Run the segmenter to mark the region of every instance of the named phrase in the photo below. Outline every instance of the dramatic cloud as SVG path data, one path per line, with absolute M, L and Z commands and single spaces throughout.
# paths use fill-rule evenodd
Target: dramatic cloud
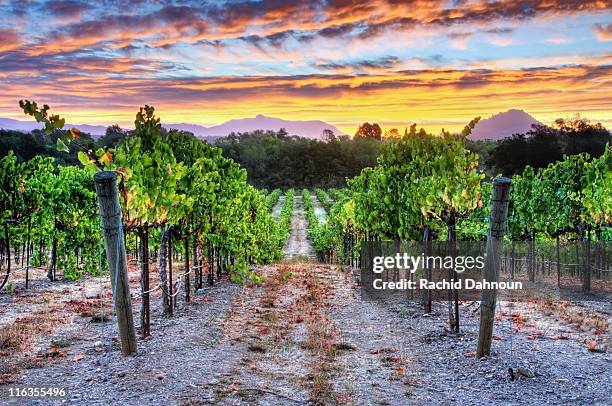
M 399 58 L 392 56 L 387 56 L 371 60 L 362 60 L 354 62 L 341 63 L 337 63 L 330 61 L 318 61 L 312 65 L 319 69 L 334 71 L 339 72 L 344 71 L 349 72 L 372 71 L 388 70 L 397 66 L 401 62 Z
M 59 18 L 70 18 L 77 17 L 81 16 L 83 12 L 87 9 L 87 5 L 78 1 L 68 0 L 62 1 L 54 1 L 50 2 L 47 6 L 49 11 L 55 16 Z
M 596 24 L 595 26 L 595 30 L 597 37 L 600 41 L 612 41 L 612 24 L 602 25 L 604 24 Z
M 259 113 L 302 119 L 322 118 L 346 128 L 364 120 L 394 123 L 413 120 L 428 123 L 462 123 L 474 117 L 508 108 L 524 108 L 542 120 L 564 113 L 582 112 L 595 114 L 597 119 L 612 122 L 609 108 L 611 55 L 607 41 L 612 38 L 611 25 L 603 22 L 611 14 L 608 2 L 597 0 L 509 0 L 505 1 L 393 0 L 246 0 L 98 1 L 68 0 L 25 2 L 14 0 L 0 3 L 0 87 L 0 116 L 20 117 L 16 101 L 26 97 L 50 103 L 74 122 L 96 122 L 131 121 L 134 110 L 143 102 L 159 106 L 168 119 L 212 123 Z
M 172 79 L 158 80 L 108 78 L 92 81 L 87 76 L 66 78 L 56 81 L 41 81 L 36 78 L 25 79 L 7 89 L 0 97 L 0 105 L 8 105 L 22 97 L 51 101 L 54 109 L 64 112 L 72 122 L 107 122 L 104 118 L 111 113 L 115 121 L 128 122 L 137 106 L 154 101 L 167 121 L 186 120 L 207 123 L 218 122 L 231 117 L 255 115 L 260 112 L 286 117 L 301 118 L 316 116 L 334 123 L 356 122 L 370 116 L 378 121 L 417 121 L 427 125 L 443 117 L 461 122 L 475 115 L 491 113 L 512 107 L 526 108 L 543 119 L 575 113 L 577 106 L 587 106 L 579 110 L 594 113 L 599 117 L 608 110 L 607 80 L 612 74 L 612 66 L 576 66 L 574 67 L 515 70 L 426 70 L 398 72 L 393 74 L 349 75 L 260 76 Z
M 21 46 L 21 40 L 19 36 L 16 31 L 9 29 L 0 29 L 0 53 L 12 50 L 17 49 Z

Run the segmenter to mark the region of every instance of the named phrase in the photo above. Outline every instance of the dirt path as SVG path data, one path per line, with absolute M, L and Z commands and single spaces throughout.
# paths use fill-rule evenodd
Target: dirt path
M 448 332 L 445 303 L 438 303 L 431 314 L 423 315 L 419 306 L 408 301 L 394 305 L 363 301 L 352 273 L 335 266 L 306 263 L 290 263 L 264 269 L 268 282 L 258 293 L 247 292 L 233 313 L 239 316 L 229 321 L 236 340 L 247 341 L 249 352 L 231 371 L 233 378 L 221 403 L 247 405 L 301 404 L 405 405 L 439 405 L 542 404 L 585 405 L 606 403 L 611 386 L 606 374 L 611 359 L 608 353 L 589 353 L 578 334 L 561 339 L 556 338 L 567 325 L 552 330 L 549 310 L 529 303 L 517 304 L 514 312 L 521 315 L 519 323 L 506 317 L 502 308 L 496 330 L 492 356 L 484 359 L 474 359 L 478 330 L 478 316 L 468 304 L 461 307 L 462 331 L 458 336 Z M 519 377 L 512 382 L 508 377 L 508 366 L 526 368 L 535 375 L 531 378 Z M 533 331 L 546 331 L 540 337 Z M 559 311 L 567 314 L 570 309 L 564 308 Z
M 280 215 L 286 197 L 285 195 L 281 195 L 272 210 L 272 216 L 276 219 L 278 219 Z
M 439 304 L 430 315 L 423 315 L 419 306 L 407 301 L 393 305 L 362 301 L 352 271 L 336 266 L 294 261 L 258 268 L 267 281 L 263 285 L 240 287 L 227 282 L 208 288 L 188 306 L 181 302 L 175 318 L 167 320 L 155 312 L 152 337 L 139 343 L 139 355 L 125 358 L 120 355 L 114 323 L 92 324 L 74 319 L 52 334 L 59 355 L 27 366 L 16 383 L 34 385 L 60 383 L 70 389 L 69 404 L 232 405 L 351 404 L 355 405 L 456 404 L 486 405 L 491 404 L 606 404 L 611 388 L 609 377 L 610 353 L 590 353 L 582 340 L 587 332 L 573 328 L 563 318 L 581 319 L 583 328 L 597 322 L 604 331 L 597 333 L 602 339 L 610 334 L 606 313 L 591 314 L 588 306 L 566 305 L 557 308 L 525 303 L 514 308 L 514 322 L 501 310 L 495 332 L 493 356 L 482 360 L 474 359 L 479 317 L 468 304 L 461 308 L 462 332 L 458 336 L 448 333 L 444 305 Z M 509 381 L 507 366 L 530 368 L 535 377 Z M 154 300 L 154 308 L 160 307 L 159 300 Z
M 316 196 L 316 195 L 312 194 L 313 204 L 314 211 L 320 224 L 325 224 L 327 221 L 327 214 L 328 214 Z
M 424 316 L 420 305 L 406 300 L 396 304 L 362 301 L 354 270 L 337 266 L 312 263 L 312 248 L 306 237 L 306 223 L 301 196 L 296 196 L 290 236 L 285 252 L 289 261 L 256 269 L 266 280 L 262 285 L 238 286 L 227 281 L 205 289 L 188 305 L 181 298 L 174 319 L 163 318 L 159 296 L 153 296 L 153 336 L 139 343 L 138 356 L 121 357 L 114 321 L 92 324 L 90 312 L 101 305 L 95 294 L 109 283 L 101 278 L 87 278 L 76 283 L 42 283 L 42 273 L 35 284 L 41 290 L 37 293 L 1 297 L 2 308 L 27 317 L 42 314 L 64 319 L 40 333 L 38 342 L 48 345 L 24 354 L 23 371 L 11 378 L 12 382 L 30 385 L 63 385 L 71 391 L 67 404 L 108 405 L 292 405 L 296 404 L 331 405 L 442 405 L 539 404 L 578 405 L 607 404 L 612 387 L 608 374 L 612 358 L 609 352 L 611 314 L 609 304 L 596 312 L 591 305 L 520 303 L 508 314 L 507 304 L 501 304 L 494 333 L 493 356 L 481 360 L 474 357 L 478 332 L 478 315 L 472 302 L 461 305 L 461 334 L 449 334 L 444 302 L 435 304 L 433 312 Z M 511 381 L 508 377 L 508 366 L 528 368 L 534 376 Z M 594 338 L 603 352 L 591 352 L 586 345 Z M 138 285 L 136 268 L 129 273 L 134 291 Z M 28 404 L 50 404 L 54 402 L 33 401 Z M 0 322 L 11 319 L 6 313 Z
M 302 195 L 296 195 L 294 199 L 293 213 L 290 230 L 290 235 L 283 251 L 283 257 L 286 259 L 294 259 L 298 258 L 307 259 L 316 259 L 310 242 L 308 239 L 306 230 L 307 228 L 307 222 L 303 205 Z

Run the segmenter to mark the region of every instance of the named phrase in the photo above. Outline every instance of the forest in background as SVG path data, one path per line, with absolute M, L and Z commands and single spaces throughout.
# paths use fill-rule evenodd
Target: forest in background
M 330 188 L 346 186 L 346 180 L 357 176 L 363 168 L 372 167 L 376 164 L 382 144 L 393 138 L 399 137 L 401 131 L 388 131 L 384 135 L 377 124 L 363 123 L 352 138 L 345 136 L 336 137 L 333 133 L 326 134 L 325 141 L 304 138 L 288 134 L 283 128 L 278 131 L 257 131 L 246 133 L 232 134 L 216 140 L 212 145 L 221 148 L 224 156 L 233 160 L 247 170 L 249 183 L 257 187 L 270 189 L 281 188 Z M 479 154 L 479 166 L 489 176 L 501 175 L 510 176 L 522 173 L 525 167 L 544 168 L 552 163 L 560 161 L 566 156 L 587 153 L 594 159 L 604 152 L 606 144 L 612 144 L 612 137 L 607 129 L 598 123 L 591 123 L 587 118 L 578 118 L 558 119 L 550 126 L 540 125 L 523 134 L 517 134 L 498 141 L 466 141 L 466 149 Z M 6 156 L 11 149 L 19 161 L 27 161 L 37 155 L 54 157 L 57 165 L 78 165 L 77 148 L 71 145 L 69 152 L 57 151 L 56 140 L 62 137 L 64 130 L 57 130 L 49 137 L 40 129 L 30 133 L 8 130 L 0 130 L 0 156 Z M 121 129 L 118 125 L 108 126 L 105 136 L 97 139 L 92 138 L 90 134 L 81 133 L 80 143 L 86 148 L 113 147 L 125 138 L 133 135 L 133 131 Z M 204 142 L 186 131 L 169 130 L 183 136 Z M 471 122 L 459 136 L 467 136 L 475 123 Z M 403 132 L 417 131 L 414 124 Z

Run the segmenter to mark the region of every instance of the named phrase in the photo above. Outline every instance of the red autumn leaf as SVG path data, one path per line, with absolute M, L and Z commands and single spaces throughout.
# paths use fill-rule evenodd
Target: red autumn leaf
M 406 372 L 405 368 L 401 367 L 398 367 L 396 370 L 397 375 L 399 376 L 403 376 L 407 373 Z
M 370 352 L 370 354 L 374 354 L 372 355 L 380 353 L 380 349 L 372 349 Z
M 47 353 L 47 357 L 50 358 L 60 357 L 64 357 L 67 355 L 66 352 L 59 350 L 55 347 L 51 347 L 48 351 Z
M 80 132 L 76 127 L 75 129 L 74 127 L 70 129 L 70 132 L 73 137 L 74 138 L 78 140 L 81 136 Z
M 596 350 L 596 346 L 597 344 L 596 340 L 593 340 L 587 344 L 587 349 L 590 351 L 594 351 Z

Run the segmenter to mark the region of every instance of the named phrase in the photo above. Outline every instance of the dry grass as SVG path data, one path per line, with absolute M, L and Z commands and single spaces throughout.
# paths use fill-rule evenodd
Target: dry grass
M 0 347 L 1 355 L 9 355 L 5 352 L 12 350 L 23 349 L 24 347 L 25 340 L 27 340 L 27 331 L 26 326 L 22 324 L 18 324 L 14 323 L 6 326 L 0 327 Z
M 609 319 L 603 315 L 587 308 L 574 306 L 570 302 L 566 301 L 541 300 L 537 302 L 537 309 L 546 316 L 562 321 L 568 325 L 568 335 L 559 335 L 555 337 L 563 339 L 571 337 L 580 342 L 587 343 L 595 342 L 597 348 L 607 351 L 610 346 L 611 334 Z
M 38 364 L 40 360 L 26 357 L 26 353 L 33 348 L 35 341 L 43 334 L 47 334 L 51 333 L 57 324 L 63 322 L 59 316 L 55 316 L 47 310 L 43 310 L 24 317 L 17 318 L 13 323 L 0 326 L 0 384 L 5 383 L 14 382 L 15 376 L 22 369 Z
M 54 316 L 50 313 L 46 311 L 42 311 L 23 317 L 17 318 L 13 323 L 6 325 L 0 327 L 0 350 L 23 350 L 31 348 L 31 345 L 38 336 L 44 333 L 50 333 L 57 323 L 61 321 L 60 317 Z

